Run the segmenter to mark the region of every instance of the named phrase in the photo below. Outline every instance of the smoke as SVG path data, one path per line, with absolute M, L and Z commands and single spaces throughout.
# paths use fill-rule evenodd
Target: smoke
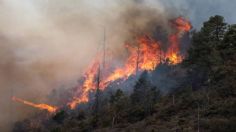
M 195 28 L 199 29 L 202 25 L 203 22 L 209 19 L 210 16 L 216 15 L 220 15 L 224 16 L 227 22 L 231 24 L 235 23 L 236 21 L 235 13 L 234 12 L 236 11 L 235 4 L 236 6 L 236 1 L 234 0 L 226 0 L 228 1 L 222 0 L 177 0 L 179 1 L 173 0 L 159 0 L 162 5 L 167 8 L 174 8 L 176 9 L 176 13 L 181 14 L 185 16 L 188 16 L 192 23 Z
M 82 74 L 84 70 L 102 46 L 104 27 L 106 31 L 106 37 L 107 49 L 114 54 L 123 54 L 122 50 L 122 46 L 125 41 L 141 33 L 147 33 L 154 32 L 153 25 L 168 29 L 167 25 L 169 19 L 181 15 L 186 16 L 191 19 L 196 27 L 199 27 L 200 23 L 214 13 L 225 15 L 230 21 L 234 22 L 232 5 L 236 5 L 235 1 L 227 2 L 223 2 L 223 0 L 195 1 L 182 0 L 177 2 L 174 0 L 161 0 L 157 1 L 153 0 L 118 0 L 116 1 L 106 0 L 26 0 L 22 1 L 16 0 L 0 0 L 0 89 L 0 130 L 4 131 L 8 131 L 13 122 L 24 118 L 33 113 L 34 109 L 22 105 L 11 101 L 11 96 L 13 95 L 35 102 L 47 102 L 46 96 L 54 89 L 61 87 L 69 88 L 75 85 L 78 79 Z
M 96 28 L 100 25 L 95 25 L 91 19 L 93 14 L 82 9 L 77 11 L 72 9 L 68 5 L 63 6 L 63 1 L 59 2 L 56 7 L 54 2 L 49 3 L 46 1 L 40 2 L 28 0 L 22 2 L 15 0 L 5 0 L 1 1 L 0 16 L 1 20 L 0 25 L 0 60 L 1 58 L 0 67 L 0 94 L 1 105 L 0 110 L 0 130 L 4 131 L 8 131 L 10 126 L 15 121 L 24 118 L 32 113 L 33 109 L 11 101 L 11 97 L 12 95 L 36 102 L 44 102 L 46 101 L 45 97 L 51 90 L 65 84 L 65 87 L 69 87 L 75 83 L 84 68 L 95 54 L 97 50 L 101 36 L 97 30 L 103 31 Z M 77 3 L 78 8 L 83 7 L 78 4 Z

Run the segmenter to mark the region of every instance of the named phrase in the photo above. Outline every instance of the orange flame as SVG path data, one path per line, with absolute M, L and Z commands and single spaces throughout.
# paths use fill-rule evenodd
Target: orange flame
M 14 101 L 18 102 L 31 106 L 42 110 L 46 110 L 51 113 L 57 112 L 56 111 L 58 108 L 54 106 L 51 106 L 47 104 L 35 104 L 31 102 L 27 101 L 24 100 L 13 96 L 12 99 Z
M 161 62 L 159 58 L 160 53 L 158 52 L 161 52 L 159 43 L 153 40 L 149 37 L 148 36 L 145 36 L 138 38 L 136 45 L 132 46 L 127 44 L 125 45 L 130 55 L 129 56 L 125 63 L 124 67 L 115 69 L 114 72 L 112 72 L 102 80 L 101 80 L 99 88 L 103 90 L 112 82 L 118 79 L 126 79 L 131 75 L 135 74 L 137 70 L 154 70 L 157 65 Z M 74 97 L 72 101 L 68 103 L 69 107 L 73 109 L 79 104 L 84 102 L 88 102 L 89 99 L 88 96 L 90 90 L 94 90 L 96 89 L 96 85 L 94 84 L 97 71 L 99 67 L 99 62 L 95 62 L 85 74 L 86 79 L 81 87 L 78 88 L 79 97 Z M 138 48 L 138 53 L 137 51 Z
M 102 84 L 106 84 L 110 82 L 114 81 L 121 78 L 126 79 L 131 75 L 135 74 L 136 70 L 154 70 L 155 68 L 160 62 L 158 55 L 159 55 L 158 50 L 160 53 L 160 46 L 158 42 L 156 42 L 149 37 L 148 36 L 145 36 L 138 38 L 137 43 L 136 42 L 137 47 L 131 47 L 130 45 L 126 45 L 127 48 L 130 54 L 123 68 L 118 68 L 107 77 Z
M 190 22 L 182 17 L 180 17 L 176 19 L 174 23 L 174 26 L 176 29 L 177 30 L 176 33 L 170 35 L 169 38 L 170 47 L 169 47 L 167 52 L 166 54 L 166 58 L 168 58 L 172 64 L 177 64 L 181 62 L 182 62 L 183 58 L 184 57 L 180 55 L 180 44 L 179 39 L 182 33 L 187 32 L 189 32 L 191 30 L 191 26 Z
M 97 89 L 96 88 L 96 84 L 95 86 L 94 80 L 96 79 L 96 75 L 99 67 L 99 61 L 96 60 L 92 66 L 88 69 L 84 75 L 85 80 L 82 86 L 78 87 L 78 88 L 75 94 L 77 97 L 79 94 L 79 98 L 74 96 L 73 101 L 72 101 L 68 103 L 69 107 L 73 109 L 77 106 L 76 105 L 84 102 L 88 102 L 88 97 L 89 91 Z
M 136 74 L 137 71 L 142 71 L 146 70 L 151 71 L 155 69 L 162 61 L 161 59 L 165 58 L 170 60 L 171 64 L 178 64 L 183 60 L 183 56 L 180 55 L 180 48 L 179 39 L 182 33 L 188 32 L 191 28 L 191 24 L 185 19 L 181 17 L 178 17 L 173 24 L 176 32 L 169 36 L 169 41 L 170 45 L 166 53 L 161 50 L 161 44 L 150 37 L 146 35 L 141 37 L 137 38 L 136 43 L 132 45 L 127 43 L 125 46 L 128 50 L 129 56 L 125 62 L 123 67 L 116 68 L 113 72 L 107 73 L 106 74 L 100 82 L 100 86 L 96 86 L 95 84 L 100 62 L 96 59 L 95 63 L 86 71 L 85 76 L 85 80 L 82 86 L 79 86 L 74 97 L 73 97 L 72 101 L 68 103 L 69 107 L 73 110 L 78 104 L 90 101 L 89 100 L 89 92 L 94 90 L 98 87 L 103 90 L 112 82 L 116 80 L 121 79 L 126 80 L 130 76 Z
M 175 21 L 175 26 L 176 24 L 175 28 L 179 31 L 177 32 L 186 32 L 190 31 L 192 27 L 190 22 L 186 19 L 182 17 L 178 17 Z

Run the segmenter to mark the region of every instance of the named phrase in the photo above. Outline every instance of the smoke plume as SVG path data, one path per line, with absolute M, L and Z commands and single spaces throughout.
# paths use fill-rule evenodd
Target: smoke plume
M 107 50 L 118 56 L 122 55 L 123 51 L 122 47 L 124 42 L 141 33 L 146 33 L 155 32 L 157 26 L 164 28 L 168 31 L 168 20 L 181 15 L 191 19 L 196 27 L 199 27 L 200 23 L 215 12 L 228 17 L 232 22 L 235 21 L 230 10 L 236 3 L 232 1 L 229 5 L 221 0 L 195 1 L 191 1 L 184 0 L 176 2 L 175 0 L 161 0 L 157 1 L 153 0 L 118 0 L 116 1 L 106 0 L 26 0 L 22 1 L 16 0 L 0 0 L 0 72 L 0 130 L 5 131 L 9 131 L 12 124 L 16 121 L 25 118 L 34 113 L 34 109 L 16 103 L 11 101 L 12 95 L 36 102 L 47 102 L 47 95 L 54 89 L 61 87 L 66 88 L 70 88 L 76 84 L 78 79 L 91 60 L 102 47 L 103 36 L 104 28 L 106 31 L 106 36 Z M 209 14 L 205 14 L 209 9 L 214 9 Z M 228 6 L 227 10 L 223 10 L 223 6 Z M 222 8 L 215 8 L 222 4 Z M 199 9 L 204 8 L 205 10 Z

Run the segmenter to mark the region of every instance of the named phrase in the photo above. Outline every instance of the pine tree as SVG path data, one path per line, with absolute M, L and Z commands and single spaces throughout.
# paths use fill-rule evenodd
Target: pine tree
M 148 73 L 146 72 L 144 72 L 141 76 L 137 83 L 136 84 L 134 88 L 134 90 L 132 94 L 131 95 L 131 101 L 133 105 L 138 107 L 142 109 L 146 115 L 148 115 L 152 113 L 153 107 L 160 95 L 160 91 L 154 86 L 151 83 L 148 79 Z
M 204 22 L 203 26 L 199 32 L 195 31 L 192 34 L 192 46 L 189 50 L 188 52 L 188 56 L 185 60 L 184 62 L 184 66 L 188 68 L 191 78 L 195 81 L 191 83 L 193 88 L 197 87 L 197 88 L 203 83 L 211 80 L 209 74 L 213 72 L 215 65 L 217 65 L 222 62 L 222 61 L 218 47 L 220 46 L 224 38 L 223 38 L 226 32 L 227 26 L 228 25 L 224 22 L 224 18 L 221 16 L 217 15 L 213 17 L 212 17 L 206 22 Z
M 236 94 L 236 88 L 235 90 L 236 85 L 235 81 L 236 71 L 235 69 L 236 65 L 236 41 L 236 25 L 231 25 L 226 33 L 224 38 L 222 42 L 218 47 L 219 52 L 223 62 L 215 66 L 214 72 L 212 74 L 214 75 L 213 78 L 214 83 L 212 87 L 215 87 L 219 94 L 223 97 L 235 96 Z
M 122 111 L 124 111 L 126 107 L 129 107 L 125 104 L 127 104 L 127 100 L 122 90 L 118 89 L 114 95 L 111 95 L 110 100 L 111 108 L 110 108 L 112 112 L 112 128 L 118 121 L 119 123 L 119 119 L 121 115 Z

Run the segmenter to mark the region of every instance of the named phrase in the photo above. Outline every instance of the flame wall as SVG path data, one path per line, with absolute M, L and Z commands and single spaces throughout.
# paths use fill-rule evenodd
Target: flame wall
M 126 40 L 132 43 L 133 37 L 147 33 L 155 32 L 154 25 L 162 27 L 166 35 L 172 32 L 170 27 L 168 26 L 169 20 L 180 15 L 184 16 L 189 15 L 192 20 L 201 21 L 207 17 L 206 12 L 211 10 L 208 5 L 215 5 L 220 12 L 224 11 L 226 15 L 231 14 L 232 17 L 234 6 L 230 11 L 218 7 L 232 7 L 233 3 L 232 2 L 220 2 L 216 0 L 212 2 L 203 0 L 192 2 L 185 0 L 181 1 L 153 0 L 120 0 L 118 1 L 104 0 L 26 0 L 22 1 L 16 0 L 0 0 L 0 61 L 0 106 L 0 130 L 7 131 L 12 122 L 23 118 L 29 116 L 33 109 L 27 108 L 23 105 L 11 102 L 12 95 L 36 102 L 47 102 L 46 98 L 52 89 L 69 88 L 77 84 L 77 80 L 84 72 L 96 54 L 101 44 L 103 36 L 103 27 L 106 27 L 107 41 L 107 47 L 113 54 L 113 58 L 119 58 L 119 61 L 114 62 L 116 66 L 120 66 L 120 62 L 126 61 L 127 52 L 122 48 Z M 197 18 L 193 17 L 195 12 L 192 7 L 198 5 L 202 13 L 197 12 Z M 55 99 L 51 103 L 58 102 L 62 102 Z M 232 6 L 226 6 L 227 3 Z M 157 36 L 164 36 L 160 34 Z

